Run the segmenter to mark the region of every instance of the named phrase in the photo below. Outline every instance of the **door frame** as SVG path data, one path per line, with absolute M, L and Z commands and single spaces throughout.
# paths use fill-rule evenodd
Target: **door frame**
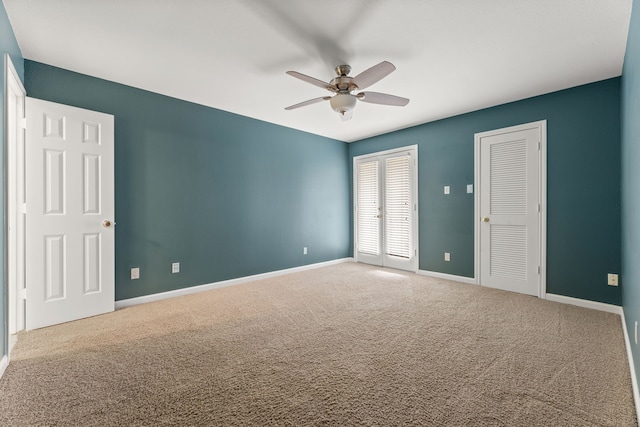
M 474 246 L 475 250 L 474 263 L 474 280 L 476 284 L 481 285 L 480 280 L 480 210 L 481 191 L 480 174 L 481 163 L 480 150 L 480 143 L 483 138 L 513 132 L 517 132 L 530 129 L 538 129 L 540 137 L 538 154 L 539 176 L 539 189 L 540 211 L 539 219 L 540 267 L 538 290 L 538 297 L 542 299 L 546 298 L 546 284 L 547 222 L 547 120 L 538 121 L 489 131 L 474 134 L 474 186 L 476 190 L 474 196 Z
M 411 179 L 412 193 L 412 198 L 415 206 L 412 224 L 412 234 L 411 238 L 414 243 L 415 259 L 414 269 L 405 271 L 419 272 L 419 224 L 418 175 L 418 144 L 413 145 L 406 146 L 358 156 L 354 156 L 352 162 L 352 179 L 353 183 L 352 190 L 353 198 L 352 202 L 353 224 L 353 256 L 356 262 L 358 262 L 357 251 L 357 215 L 356 208 L 357 186 L 357 163 L 361 161 L 378 157 L 399 154 L 410 151 L 414 154 L 414 162 Z M 383 265 L 383 267 L 394 268 L 392 267 Z
M 21 164 L 23 169 L 19 171 L 18 147 L 25 142 L 26 91 L 11 60 L 9 55 L 5 53 L 4 58 L 5 79 L 4 83 L 5 95 L 5 141 L 3 149 L 5 161 L 4 187 L 5 221 L 3 225 L 5 234 L 5 262 L 6 268 L 4 277 L 6 285 L 6 303 L 5 307 L 6 319 L 7 352 L 10 353 L 9 336 L 24 329 L 24 289 L 18 289 L 18 274 L 21 267 L 24 274 L 24 256 L 19 256 L 17 248 L 24 248 L 24 234 L 18 232 L 19 215 L 25 215 L 19 209 L 18 194 L 20 188 L 24 188 L 24 182 L 19 184 L 18 180 L 24 177 L 23 171 L 25 164 Z M 17 112 L 9 96 L 10 88 L 18 93 L 22 100 L 20 108 L 23 110 Z M 12 126 L 23 131 L 14 133 L 10 132 Z M 24 218 L 22 218 L 22 225 L 24 230 Z M 11 125 L 10 121 L 11 118 L 15 119 Z M 21 135 L 16 140 L 15 135 Z

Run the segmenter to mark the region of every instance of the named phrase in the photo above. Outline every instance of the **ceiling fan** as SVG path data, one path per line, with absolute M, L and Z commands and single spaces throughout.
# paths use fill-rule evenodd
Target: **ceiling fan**
M 348 65 L 339 65 L 335 69 L 338 76 L 334 78 L 328 83 L 295 71 L 289 71 L 285 73 L 303 81 L 328 90 L 335 95 L 319 97 L 286 107 L 285 110 L 291 110 L 328 100 L 333 110 L 339 113 L 342 120 L 348 120 L 352 118 L 352 113 L 357 100 L 370 103 L 395 106 L 404 106 L 409 103 L 409 99 L 377 92 L 356 92 L 372 85 L 388 75 L 396 69 L 394 65 L 387 61 L 383 61 L 353 77 L 348 76 L 352 68 Z

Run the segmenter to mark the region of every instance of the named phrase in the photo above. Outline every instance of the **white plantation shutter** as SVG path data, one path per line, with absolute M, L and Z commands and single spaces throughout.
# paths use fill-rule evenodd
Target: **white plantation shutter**
M 378 223 L 379 207 L 378 161 L 358 163 L 357 180 L 357 213 L 358 227 L 357 232 L 358 252 L 376 255 L 380 254 L 379 245 L 380 240 Z
M 411 172 L 410 174 L 411 158 L 408 156 L 387 158 L 385 166 L 385 253 L 389 255 L 407 258 L 411 257 L 411 215 L 412 211 L 411 206 L 411 189 L 410 184 Z

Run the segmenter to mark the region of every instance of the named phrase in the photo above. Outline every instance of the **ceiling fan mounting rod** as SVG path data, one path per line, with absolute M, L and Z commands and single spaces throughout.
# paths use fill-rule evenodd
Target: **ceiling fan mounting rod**
M 336 67 L 335 70 L 338 76 L 347 76 L 351 71 L 351 67 L 348 65 L 340 65 Z

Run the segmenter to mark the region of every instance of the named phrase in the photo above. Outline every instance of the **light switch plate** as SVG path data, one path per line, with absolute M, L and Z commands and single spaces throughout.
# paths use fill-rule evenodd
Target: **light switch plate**
M 444 261 L 445 261 L 449 262 L 450 260 L 450 253 L 446 252 L 444 254 Z
M 450 186 L 444 186 L 444 194 L 450 194 Z
M 473 194 L 473 184 L 468 184 L 467 187 L 467 193 L 471 194 L 472 192 Z
M 135 280 L 140 278 L 140 268 L 136 268 L 138 267 L 134 268 L 131 268 L 130 272 L 130 276 L 131 280 Z

